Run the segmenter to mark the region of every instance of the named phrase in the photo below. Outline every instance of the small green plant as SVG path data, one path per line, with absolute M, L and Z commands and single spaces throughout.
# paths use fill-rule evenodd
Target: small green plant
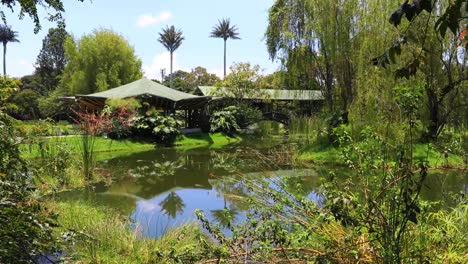
M 218 111 L 213 113 L 210 118 L 211 127 L 210 130 L 212 132 L 222 132 L 230 134 L 233 134 L 239 130 L 240 128 L 237 122 L 235 115 L 232 111 L 226 110 L 227 108 L 223 109 L 225 110 Z
M 181 129 L 183 126 L 183 121 L 179 119 L 174 116 L 155 116 L 154 128 L 151 130 L 154 135 L 157 143 L 160 144 L 169 145 L 167 146 L 173 145 L 177 137 L 181 133 Z

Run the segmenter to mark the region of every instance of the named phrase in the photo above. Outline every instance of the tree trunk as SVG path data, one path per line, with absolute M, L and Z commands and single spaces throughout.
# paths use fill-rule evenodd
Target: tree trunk
M 226 44 L 227 40 L 225 38 L 224 41 L 224 80 L 226 76 Z
M 173 88 L 173 53 L 171 50 L 170 55 L 170 88 Z
M 3 70 L 4 76 L 6 79 L 6 54 L 7 44 L 5 41 L 3 44 Z
M 441 123 L 440 116 L 439 103 L 437 99 L 437 96 L 433 90 L 429 89 L 427 89 L 428 102 L 429 114 L 429 123 L 426 138 L 426 140 L 431 141 L 433 141 L 437 139 L 439 132 L 440 127 L 442 122 Z

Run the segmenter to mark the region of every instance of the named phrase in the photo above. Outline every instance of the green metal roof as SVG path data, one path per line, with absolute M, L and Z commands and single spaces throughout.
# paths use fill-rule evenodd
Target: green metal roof
M 202 107 L 211 100 L 212 96 L 199 96 L 190 94 L 175 90 L 145 78 L 123 85 L 119 87 L 96 93 L 85 95 L 76 95 L 75 97 L 80 102 L 90 102 L 97 107 L 103 105 L 105 100 L 115 98 L 121 99 L 134 97 L 145 98 L 152 98 L 160 101 L 161 100 L 165 101 L 164 105 L 168 106 L 169 102 L 171 108 L 182 109 L 197 109 Z
M 164 98 L 175 102 L 188 99 L 202 98 L 199 96 L 193 95 L 175 90 L 145 78 L 138 80 L 121 86 L 116 88 L 110 89 L 105 91 L 92 94 L 84 95 L 78 95 L 75 97 L 87 97 L 108 99 L 111 98 L 125 98 L 136 97 L 144 95 L 148 95 L 153 96 Z
M 321 90 L 286 90 L 264 89 L 257 89 L 256 92 L 245 96 L 244 99 L 259 100 L 267 100 L 290 101 L 309 101 L 324 100 Z M 199 86 L 198 89 L 199 93 L 205 96 L 214 96 L 235 97 L 233 93 L 228 90 L 224 87 L 204 86 Z

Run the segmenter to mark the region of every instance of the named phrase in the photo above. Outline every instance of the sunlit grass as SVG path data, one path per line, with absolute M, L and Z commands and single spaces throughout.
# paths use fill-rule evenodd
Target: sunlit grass
M 70 240 L 64 251 L 66 259 L 75 263 L 172 263 L 164 256 L 166 252 L 174 251 L 175 254 L 191 247 L 195 248 L 198 244 L 196 237 L 199 233 L 197 225 L 191 224 L 175 229 L 169 230 L 162 237 L 157 239 L 145 238 L 137 231 L 133 229 L 129 221 L 115 210 L 93 204 L 89 201 L 77 200 L 78 201 L 57 202 L 49 201 L 47 207 L 58 214 L 58 223 L 60 226 L 56 236 L 62 236 L 63 232 L 70 232 L 68 237 Z

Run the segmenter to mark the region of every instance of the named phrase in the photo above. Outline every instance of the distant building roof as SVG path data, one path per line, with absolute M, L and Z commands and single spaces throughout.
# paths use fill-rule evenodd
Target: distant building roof
M 135 97 L 153 97 L 173 102 L 175 108 L 183 109 L 188 108 L 197 107 L 208 102 L 211 98 L 211 96 L 199 96 L 190 94 L 175 90 L 145 78 L 111 89 L 101 92 L 85 95 L 76 95 L 75 98 L 79 100 L 84 100 L 88 99 L 93 100 L 104 101 L 107 99 L 117 98 L 121 99 Z
M 324 100 L 321 90 L 284 90 L 266 89 L 256 90 L 256 93 L 244 95 L 244 99 L 259 100 L 266 100 L 289 101 L 309 101 Z M 234 94 L 224 87 L 204 86 L 198 86 L 198 94 L 206 96 L 231 97 L 235 97 Z

